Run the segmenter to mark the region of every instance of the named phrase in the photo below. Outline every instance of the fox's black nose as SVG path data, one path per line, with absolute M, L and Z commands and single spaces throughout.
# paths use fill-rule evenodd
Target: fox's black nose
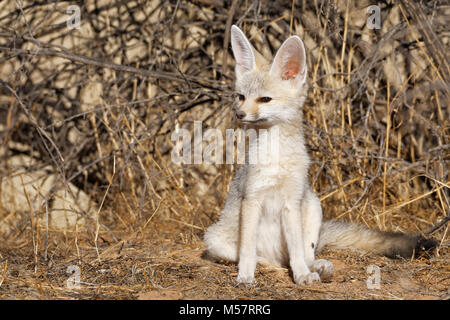
M 247 114 L 243 111 L 240 110 L 236 112 L 236 117 L 239 119 L 243 119 L 246 115 Z

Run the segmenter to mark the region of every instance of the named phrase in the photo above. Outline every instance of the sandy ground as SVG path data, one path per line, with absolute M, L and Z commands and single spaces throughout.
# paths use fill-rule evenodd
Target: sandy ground
M 91 237 L 80 235 L 76 237 L 58 234 L 50 235 L 48 247 L 48 258 L 45 262 L 42 247 L 34 254 L 31 238 L 24 238 L 19 242 L 0 245 L 0 299 L 245 299 L 425 299 L 450 299 L 450 253 L 448 248 L 441 248 L 437 255 L 411 260 L 397 260 L 349 251 L 324 251 L 318 256 L 334 262 L 335 275 L 329 282 L 308 286 L 295 286 L 288 269 L 258 266 L 256 272 L 256 286 L 236 285 L 237 265 L 213 262 L 204 258 L 204 247 L 199 238 L 187 240 L 181 232 L 176 239 L 171 238 L 169 233 L 153 233 L 147 234 L 137 233 L 123 236 L 122 240 L 116 242 L 106 235 L 101 235 L 96 248 Z M 377 270 L 379 270 L 379 288 L 377 284 Z

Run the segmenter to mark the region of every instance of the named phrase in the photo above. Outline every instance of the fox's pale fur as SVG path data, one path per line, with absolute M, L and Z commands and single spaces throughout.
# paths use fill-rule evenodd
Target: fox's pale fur
M 263 163 L 245 164 L 235 173 L 226 202 L 218 222 L 208 228 L 204 238 L 208 253 L 214 257 L 230 261 L 238 262 L 238 282 L 250 283 L 254 281 L 254 273 L 257 262 L 269 264 L 290 266 L 296 283 L 305 284 L 320 282 L 320 278 L 331 277 L 333 273 L 333 266 L 331 262 L 321 259 L 315 260 L 315 252 L 326 245 L 336 248 L 354 248 L 394 256 L 411 256 L 418 243 L 419 238 L 407 235 L 370 230 L 363 227 L 335 221 L 326 221 L 322 224 L 322 211 L 319 199 L 311 190 L 308 181 L 309 156 L 306 149 L 302 125 L 302 109 L 307 89 L 306 82 L 307 70 L 305 49 L 302 40 L 296 36 L 289 37 L 281 46 L 271 64 L 253 48 L 241 30 L 234 25 L 231 30 L 231 41 L 236 64 L 236 91 L 238 95 L 236 112 L 241 124 L 247 128 L 264 128 L 270 131 L 277 127 L 279 134 L 279 153 Z M 249 143 L 249 152 L 258 152 L 258 140 Z M 271 99 L 261 100 L 263 96 Z

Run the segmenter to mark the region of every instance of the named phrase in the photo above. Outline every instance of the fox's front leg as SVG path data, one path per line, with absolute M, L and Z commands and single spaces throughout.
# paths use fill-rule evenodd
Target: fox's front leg
M 292 199 L 287 201 L 281 215 L 282 226 L 288 249 L 290 265 L 293 273 L 294 280 L 296 283 L 301 285 L 306 284 L 311 284 L 316 282 L 320 282 L 320 278 L 318 272 L 310 272 L 306 262 L 301 214 L 300 208 L 296 199 Z
M 239 255 L 238 274 L 237 283 L 250 283 L 254 282 L 254 276 L 257 260 L 256 246 L 257 228 L 261 210 L 259 202 L 255 200 L 243 199 L 241 208 L 240 225 L 240 238 Z
M 302 215 L 302 225 L 305 254 L 305 260 L 308 267 L 313 271 L 318 272 L 322 280 L 328 280 L 333 276 L 334 268 L 332 263 L 324 259 L 315 259 L 315 251 L 318 245 L 320 229 L 322 221 L 322 211 L 319 199 L 309 189 L 305 196 L 301 213 Z

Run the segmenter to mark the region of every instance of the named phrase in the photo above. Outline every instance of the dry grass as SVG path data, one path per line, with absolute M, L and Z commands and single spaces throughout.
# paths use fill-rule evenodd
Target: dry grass
M 1 2 L 0 10 L 0 190 L 13 176 L 23 197 L 17 204 L 9 197 L 0 197 L 0 298 L 49 299 L 139 298 L 154 297 L 189 298 L 347 299 L 448 298 L 449 278 L 448 223 L 435 228 L 449 214 L 450 104 L 449 29 L 446 21 L 450 8 L 437 0 L 419 4 L 412 1 L 380 2 L 382 30 L 369 30 L 366 25 L 368 1 L 203 1 L 152 1 L 85 1 L 81 6 L 81 29 L 68 30 L 66 9 L 70 2 Z M 204 128 L 232 128 L 233 65 L 227 32 L 232 22 L 240 25 L 260 52 L 270 56 L 290 33 L 303 37 L 307 49 L 310 91 L 304 109 L 305 133 L 313 162 L 309 176 L 314 189 L 320 196 L 326 218 L 344 219 L 384 230 L 430 233 L 442 242 L 438 256 L 406 261 L 345 252 L 324 252 L 322 256 L 334 260 L 337 271 L 333 281 L 312 287 L 295 287 L 286 269 L 257 268 L 257 287 L 235 287 L 236 265 L 216 264 L 201 258 L 203 230 L 216 220 L 226 196 L 233 169 L 230 165 L 176 165 L 171 162 L 171 133 L 178 127 L 193 129 L 193 121 L 201 120 Z M 57 200 L 75 196 L 81 189 L 93 203 L 87 207 L 77 200 L 63 210 L 72 212 L 85 221 L 62 230 L 52 226 L 52 216 L 61 210 Z M 367 265 L 379 265 L 382 279 L 381 290 L 368 290 L 365 285 Z M 70 289 L 66 286 L 68 266 L 81 267 L 81 289 Z M 42 172 L 55 177 L 48 189 L 26 178 Z M 41 194 L 34 199 L 31 190 Z

